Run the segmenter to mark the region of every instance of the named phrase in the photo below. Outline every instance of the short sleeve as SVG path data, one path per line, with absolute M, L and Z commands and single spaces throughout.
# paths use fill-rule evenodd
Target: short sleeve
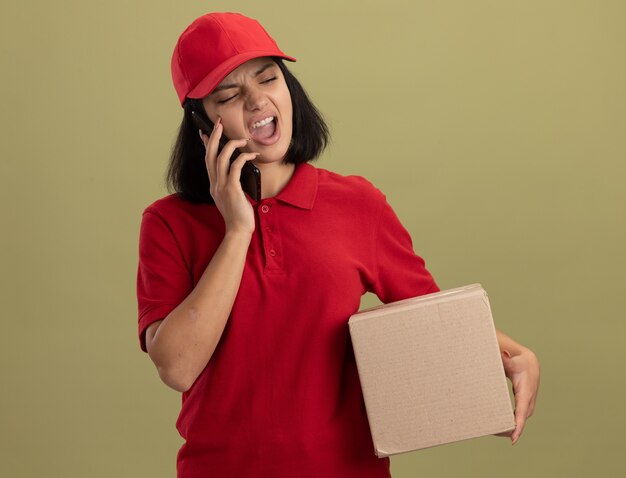
M 411 237 L 400 221 L 391 207 L 383 196 L 375 239 L 375 271 L 373 285 L 373 291 L 383 303 L 387 303 L 440 291 L 439 288 L 425 266 L 425 261 L 414 252 Z
M 185 262 L 180 248 L 172 231 L 164 219 L 158 214 L 146 210 L 143 215 L 140 229 L 139 246 L 139 258 L 137 276 L 137 295 L 139 318 L 139 335 L 140 345 L 143 351 L 147 351 L 145 340 L 145 330 L 151 323 L 164 318 L 187 297 L 193 288 L 193 282 L 190 270 Z

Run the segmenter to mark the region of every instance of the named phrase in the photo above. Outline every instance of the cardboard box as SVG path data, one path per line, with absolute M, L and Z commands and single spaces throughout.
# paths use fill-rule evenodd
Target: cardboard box
M 515 426 L 512 406 L 487 295 L 479 283 L 468 286 L 383 305 L 359 312 L 350 318 L 349 327 L 376 455 L 382 457 L 472 438 L 513 430 Z

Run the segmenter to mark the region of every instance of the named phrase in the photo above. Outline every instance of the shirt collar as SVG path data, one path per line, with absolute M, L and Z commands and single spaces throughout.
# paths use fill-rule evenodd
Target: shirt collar
M 310 210 L 313 208 L 317 192 L 318 184 L 318 175 L 315 167 L 307 163 L 301 163 L 296 166 L 294 173 L 288 183 L 279 194 L 275 196 L 275 199 L 299 208 Z

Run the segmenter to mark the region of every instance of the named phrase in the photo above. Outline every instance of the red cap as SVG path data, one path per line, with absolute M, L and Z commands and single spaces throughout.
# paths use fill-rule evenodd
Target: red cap
M 174 85 L 182 106 L 186 98 L 202 98 L 209 94 L 230 72 L 247 61 L 255 58 L 268 56 L 279 57 L 295 62 L 295 58 L 285 55 L 278 47 L 276 43 L 257 21 L 237 13 L 209 13 L 198 18 L 182 33 L 177 42 L 172 58 L 171 66 Z

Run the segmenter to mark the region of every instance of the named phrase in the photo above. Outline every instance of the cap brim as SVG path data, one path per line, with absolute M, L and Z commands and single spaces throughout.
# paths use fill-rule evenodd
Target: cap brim
M 217 67 L 208 75 L 195 87 L 188 93 L 187 98 L 198 99 L 203 98 L 212 92 L 227 75 L 239 66 L 252 59 L 264 57 L 276 57 L 295 62 L 295 58 L 273 51 L 248 51 L 232 57 Z

